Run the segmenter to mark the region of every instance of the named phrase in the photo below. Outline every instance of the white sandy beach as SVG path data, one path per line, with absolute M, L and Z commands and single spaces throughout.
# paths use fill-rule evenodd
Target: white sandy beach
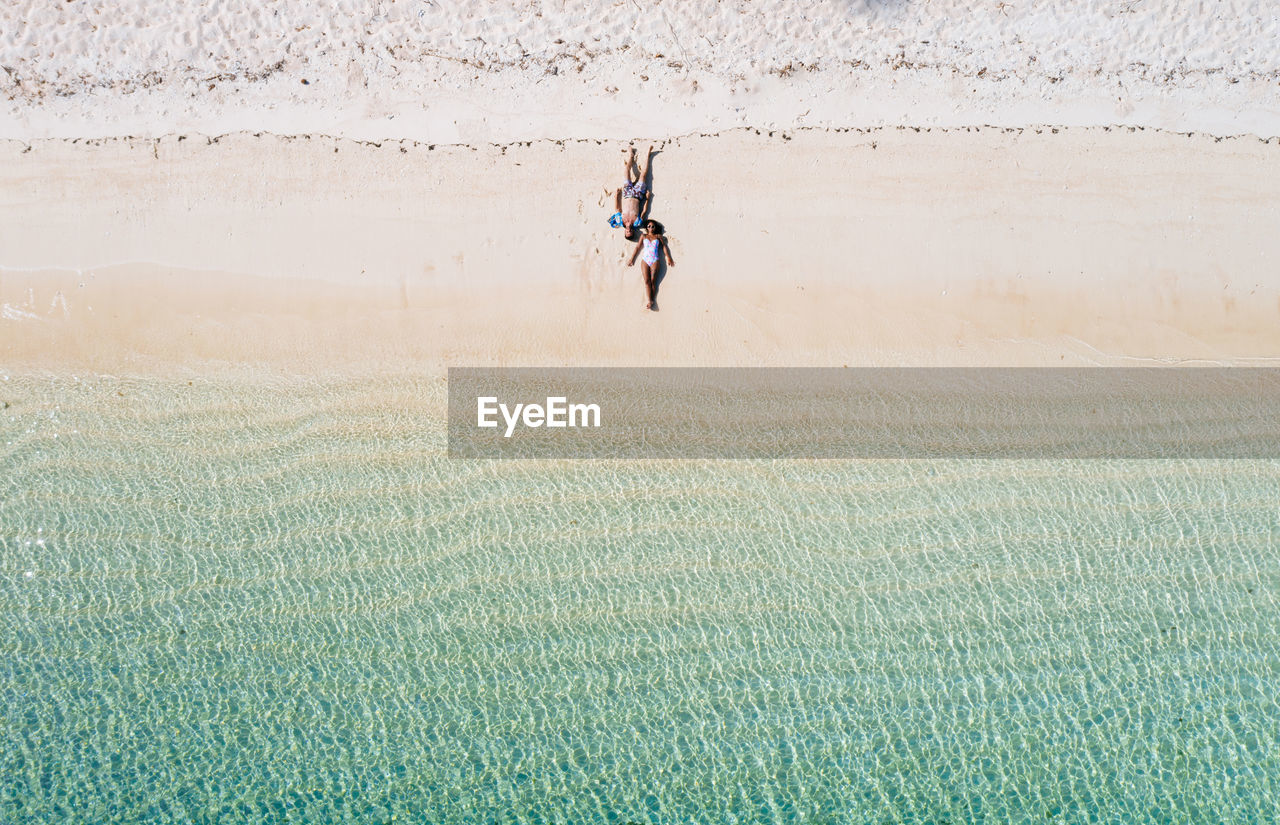
M 1280 570 L 1276 499 L 1280 469 L 1273 372 L 1178 368 L 1280 365 L 1280 0 L 85 0 L 7 0 L 0 12 L 0 823 L 436 823 L 817 822 L 1274 822 L 1280 791 Z M 630 244 L 608 226 L 627 151 L 652 146 L 652 208 L 674 255 L 650 312 Z M 843 367 L 1106 367 L 988 374 L 838 370 Z M 469 375 L 452 367 L 604 367 L 587 375 Z M 807 371 L 621 371 L 619 367 L 833 367 Z
M 654 215 L 665 221 L 676 261 L 660 288 L 658 313 L 644 312 L 639 270 L 624 265 L 631 246 L 606 225 L 623 144 L 585 140 L 476 147 L 241 135 L 222 138 L 7 143 L 0 166 L 1 342 L 13 370 L 205 371 L 245 364 L 305 371 L 411 371 L 472 364 L 985 364 L 1270 363 L 1280 351 L 1280 282 L 1274 265 L 1280 260 L 1280 142 L 1112 129 L 990 129 L 807 131 L 770 135 L 749 130 L 667 140 L 653 160 Z
M 750 126 L 761 128 L 996 125 L 1130 125 L 1218 134 L 1280 135 L 1280 12 L 1265 0 L 1011 0 L 574 0 L 372 0 L 317 3 L 234 0 L 177 7 L 159 0 L 121 0 L 108 4 L 19 0 L 0 7 L 0 138 L 219 135 L 241 130 L 480 144 L 551 138 L 674 135 Z
M 1270 363 L 1278 354 L 1280 295 L 1280 15 L 1264 2 L 889 2 L 466 2 L 391 0 L 323 6 L 238 0 L 180 12 L 148 0 L 125 0 L 110 8 L 23 0 L 0 10 L 0 237 L 0 357 L 6 370 L 205 371 L 248 364 L 303 371 L 412 371 L 458 364 L 974 364 Z M 623 266 L 628 247 L 605 226 L 627 141 L 641 149 L 655 141 L 653 216 L 665 222 L 677 263 L 661 286 L 658 314 L 643 312 L 639 270 Z

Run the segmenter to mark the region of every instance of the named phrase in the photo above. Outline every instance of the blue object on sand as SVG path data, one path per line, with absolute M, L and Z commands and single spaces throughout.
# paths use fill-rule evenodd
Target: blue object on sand
M 616 212 L 608 219 L 609 225 L 613 228 L 621 228 L 624 224 L 622 217 L 621 212 Z M 642 223 L 641 219 L 638 216 L 633 225 L 633 226 L 640 227 Z

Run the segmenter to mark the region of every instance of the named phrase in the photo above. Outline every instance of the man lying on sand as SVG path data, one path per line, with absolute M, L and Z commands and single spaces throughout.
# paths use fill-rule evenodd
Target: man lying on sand
M 644 168 L 639 172 L 638 177 L 632 177 L 635 170 L 635 148 L 630 146 L 624 162 L 626 181 L 623 186 L 615 192 L 615 205 L 618 211 L 609 220 L 611 226 L 624 229 L 624 235 L 628 241 L 636 238 L 636 229 L 641 223 L 641 217 L 647 208 L 651 197 L 646 182 L 648 178 L 652 146 L 646 151 Z
M 645 309 L 656 310 L 656 282 L 660 254 L 664 254 L 669 267 L 675 265 L 669 250 L 669 246 L 662 235 L 662 227 L 658 222 L 650 220 L 645 223 L 646 232 L 638 241 L 627 266 L 635 265 L 636 257 L 640 255 L 647 299 Z

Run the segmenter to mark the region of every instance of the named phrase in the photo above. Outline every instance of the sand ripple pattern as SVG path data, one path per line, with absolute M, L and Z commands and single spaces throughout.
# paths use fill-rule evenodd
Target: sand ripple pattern
M 19 0 L 0 5 L 0 91 L 15 118 L 79 97 L 85 112 L 122 116 L 134 111 L 172 124 L 255 88 L 244 100 L 264 109 L 279 105 L 349 107 L 374 120 L 405 111 L 406 95 L 427 107 L 463 95 L 479 95 L 494 112 L 510 107 L 533 113 L 549 101 L 552 121 L 571 116 L 582 100 L 658 86 L 664 91 L 645 106 L 678 108 L 700 104 L 699 92 L 719 95 L 729 109 L 749 107 L 764 80 L 823 75 L 806 93 L 840 95 L 873 74 L 885 77 L 927 74 L 959 105 L 1025 85 L 1010 101 L 1061 92 L 1084 94 L 1095 105 L 1112 106 L 1154 89 L 1177 87 L 1211 100 L 1234 83 L 1251 84 L 1245 98 L 1229 98 L 1231 107 L 1276 109 L 1275 83 L 1280 74 L 1280 18 L 1272 4 L 1255 0 L 1043 0 L 1034 3 L 981 0 L 672 0 L 591 2 L 563 0 L 353 0 L 319 3 L 218 0 L 178 8 L 160 0 L 130 0 L 107 7 L 95 3 Z M 828 126 L 873 125 L 867 119 Z M 794 94 L 769 92 L 777 102 Z
M 1280 513 L 1276 462 L 452 462 L 444 459 L 439 382 L 318 386 L 14 380 L 0 384 L 7 407 L 0 419 L 0 822 L 934 822 L 1265 822 L 1280 802 Z

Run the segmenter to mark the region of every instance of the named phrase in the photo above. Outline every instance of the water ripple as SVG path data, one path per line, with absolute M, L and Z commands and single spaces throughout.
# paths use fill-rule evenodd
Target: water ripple
M 18 381 L 5 385 L 11 403 L 0 428 L 0 821 L 171 822 L 903 822 L 1266 821 L 1280 801 L 1280 513 L 1277 462 L 456 462 L 442 458 L 442 388 L 434 382 L 315 386 Z

